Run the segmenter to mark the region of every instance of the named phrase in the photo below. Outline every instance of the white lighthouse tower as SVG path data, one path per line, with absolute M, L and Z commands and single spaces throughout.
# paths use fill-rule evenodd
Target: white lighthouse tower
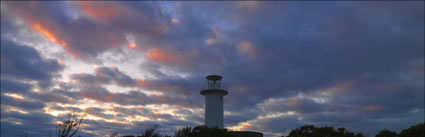
M 221 88 L 221 82 L 222 76 L 216 75 L 210 75 L 206 77 L 208 86 L 207 85 L 207 89 L 201 91 L 201 94 L 205 96 L 205 125 L 208 127 L 213 127 L 224 128 L 223 121 L 223 96 L 227 95 L 228 93 L 229 92 Z

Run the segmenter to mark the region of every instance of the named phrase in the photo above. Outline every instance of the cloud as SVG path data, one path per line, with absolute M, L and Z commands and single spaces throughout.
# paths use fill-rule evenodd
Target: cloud
M 191 82 L 198 79 L 198 77 L 191 79 L 187 79 L 183 78 L 166 76 L 160 72 L 157 72 L 164 76 L 159 79 L 155 78 L 143 79 L 138 78 L 134 78 L 122 72 L 118 68 L 112 67 L 107 67 L 101 66 L 103 67 L 95 67 L 95 75 L 83 73 L 76 74 L 72 74 L 71 77 L 73 80 L 77 80 L 80 84 L 86 87 L 90 87 L 102 86 L 112 84 L 123 87 L 137 87 L 146 90 L 154 91 L 158 92 L 162 92 L 175 95 L 181 93 L 186 93 L 190 95 L 194 95 L 194 91 L 201 90 L 197 87 L 200 87 L 195 83 Z M 198 93 L 195 94 L 198 95 Z
M 116 68 L 115 67 L 111 68 L 107 67 L 96 67 L 95 70 L 95 75 L 85 74 L 75 74 L 71 75 L 72 80 L 77 80 L 82 84 L 90 85 L 94 85 L 115 84 L 119 86 L 128 87 L 137 86 L 137 80 L 136 80 L 125 74 Z
M 273 133 L 282 132 L 290 130 L 294 127 L 298 127 L 304 124 L 304 123 L 293 117 L 281 117 L 277 118 L 271 118 L 259 121 L 256 122 L 252 124 L 254 126 L 250 128 L 247 129 L 261 130 L 265 132 L 269 132 Z
M 186 125 L 203 124 L 202 110 L 203 98 L 199 93 L 205 82 L 205 75 L 218 74 L 224 76 L 222 87 L 230 91 L 224 99 L 226 116 L 225 123 L 228 127 L 240 126 L 244 129 L 259 131 L 271 136 L 277 136 L 303 124 L 343 126 L 358 131 L 370 133 L 386 127 L 396 130 L 410 126 L 423 118 L 423 82 L 424 38 L 423 2 L 384 3 L 368 2 L 334 2 L 320 3 L 274 2 L 164 2 L 2 2 L 2 34 L 8 33 L 12 42 L 2 38 L 1 68 L 2 98 L 9 101 L 3 104 L 26 111 L 48 107 L 58 111 L 74 107 L 81 108 L 91 106 L 88 112 L 111 121 L 89 119 L 86 130 L 98 131 L 87 136 L 103 135 L 117 131 L 131 134 L 141 129 L 131 128 L 131 124 L 144 128 L 158 124 L 163 127 L 165 132 L 170 133 L 176 128 Z M 31 47 L 16 44 L 26 40 L 11 34 L 26 32 L 22 28 L 30 30 L 27 35 L 34 34 L 56 46 L 60 46 L 67 54 L 63 55 L 71 77 L 60 77 L 63 67 L 57 60 L 44 58 L 49 52 L 38 52 Z M 133 115 L 145 116 L 151 120 L 123 124 L 115 121 L 125 121 Z M 173 113 L 160 113 L 149 106 L 166 107 Z M 39 86 L 28 81 L 46 83 L 42 92 L 34 92 Z M 21 127 L 9 122 L 7 126 L 13 128 Z M 91 71 L 93 65 L 100 66 Z M 27 100 L 19 102 L 21 96 Z M 82 65 L 91 66 L 87 70 Z M 112 64 L 118 67 L 105 67 Z M 113 110 L 120 113 L 109 112 Z
M 251 42 L 247 41 L 243 41 L 238 44 L 240 45 L 237 45 L 237 49 L 240 53 L 249 57 L 250 58 L 255 58 L 259 55 L 257 55 L 255 47 Z
M 6 96 L 2 95 L 1 98 L 2 105 L 7 105 L 20 108 L 26 110 L 41 110 L 45 105 L 44 103 L 36 101 L 32 101 L 21 99 L 23 100 L 18 100 L 11 97 Z
M 83 12 L 94 18 L 99 19 L 106 21 L 114 20 L 115 19 L 121 14 L 130 14 L 124 10 L 127 10 L 125 9 L 124 9 L 115 3 L 96 3 L 85 1 L 81 1 L 83 2 L 79 2 L 78 4 Z
M 59 72 L 64 68 L 56 60 L 50 59 L 43 59 L 40 55 L 34 48 L 17 44 L 8 40 L 1 38 L 1 60 L 2 78 L 7 78 L 21 80 L 34 80 L 38 81 L 41 86 L 45 86 L 48 85 L 51 79 L 58 76 L 57 72 Z
M 277 112 L 284 112 L 293 111 L 301 113 L 309 113 L 320 112 L 324 111 L 325 107 L 325 105 L 321 104 L 309 99 L 291 98 L 280 98 L 278 99 L 272 98 L 265 101 L 264 104 L 260 104 L 261 108 L 263 108 L 266 112 L 270 113 Z
M 131 8 L 117 3 L 105 2 L 94 4 L 90 2 L 79 2 L 63 3 L 34 2 L 30 3 L 26 2 L 5 2 L 8 12 L 15 15 L 29 26 L 52 42 L 62 46 L 71 55 L 89 61 L 94 61 L 93 59 L 101 53 L 111 49 L 117 49 L 122 44 L 126 42 L 125 38 L 125 34 L 129 32 L 133 32 L 146 37 L 153 37 L 153 38 L 161 36 L 167 26 L 162 21 L 152 20 L 155 11 L 152 9 L 148 9 L 143 12 L 138 12 L 138 9 Z M 59 15 L 54 12 L 57 9 L 54 7 L 61 7 L 72 12 L 77 16 L 82 16 L 81 18 L 74 19 L 74 17 L 69 17 L 72 19 L 61 18 L 62 15 Z M 82 14 L 86 14 L 97 19 L 101 19 L 100 22 L 91 20 L 91 18 L 85 18 Z M 143 5 L 147 8 L 151 7 L 148 3 Z M 143 24 L 150 27 L 138 27 Z M 99 26 L 97 24 L 99 23 L 104 25 Z
M 4 92 L 12 92 L 25 93 L 29 91 L 32 87 L 32 85 L 28 84 L 22 83 L 15 81 L 7 79 L 3 79 L 2 77 L 1 82 L 1 91 Z
M 29 135 L 36 136 L 45 136 L 49 134 L 54 134 L 54 117 L 48 114 L 39 112 L 33 112 L 29 114 L 24 114 L 13 112 L 5 112 L 2 110 L 2 123 L 1 130 L 4 132 L 1 132 L 1 136 L 20 136 L 24 133 L 28 133 Z M 18 119 L 20 124 L 18 124 L 8 121 L 14 121 L 11 119 Z

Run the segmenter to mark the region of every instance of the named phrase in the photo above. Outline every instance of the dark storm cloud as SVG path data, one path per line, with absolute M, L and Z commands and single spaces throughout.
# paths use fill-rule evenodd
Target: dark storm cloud
M 418 58 L 423 58 L 423 43 L 422 39 L 423 33 L 416 30 L 422 30 L 423 26 L 416 22 L 414 26 L 404 24 L 410 21 L 416 21 L 416 18 L 407 16 L 404 20 L 399 20 L 395 21 L 394 26 L 385 26 L 380 22 L 376 22 L 372 19 L 362 19 L 374 17 L 364 17 L 361 11 L 364 7 L 360 6 L 353 9 L 350 5 L 343 5 L 350 8 L 344 10 L 338 8 L 333 4 L 318 4 L 322 6 L 316 6 L 313 4 L 296 4 L 293 8 L 287 9 L 278 7 L 285 7 L 285 3 L 277 3 L 276 6 L 272 6 L 263 12 L 269 12 L 269 10 L 277 10 L 269 14 L 260 14 L 243 21 L 248 22 L 239 28 L 245 32 L 239 32 L 240 37 L 244 36 L 257 42 L 258 48 L 266 48 L 268 54 L 263 57 L 264 61 L 253 62 L 246 65 L 238 66 L 232 66 L 231 70 L 236 70 L 230 74 L 230 78 L 237 77 L 237 81 L 253 83 L 260 80 L 265 80 L 268 82 L 254 83 L 252 87 L 258 87 L 258 91 L 263 91 L 267 92 L 253 92 L 260 96 L 267 96 L 270 94 L 282 94 L 282 92 L 268 92 L 267 91 L 297 90 L 310 89 L 320 86 L 329 84 L 334 81 L 352 79 L 362 75 L 371 74 L 378 78 L 383 77 L 389 73 L 403 71 L 401 68 L 405 65 L 406 61 Z M 290 35 L 299 32 L 304 29 L 309 30 L 312 34 L 304 38 L 297 38 L 297 35 Z M 404 33 L 391 32 L 391 27 L 404 27 Z M 350 41 L 340 41 L 342 36 Z M 257 22 L 253 20 L 263 20 L 263 22 Z M 342 25 L 344 28 L 334 28 Z M 304 23 L 311 27 L 302 26 Z M 283 26 L 278 28 L 272 29 L 276 26 Z M 322 30 L 311 30 L 308 29 L 324 29 Z M 254 34 L 247 32 L 260 32 Z M 388 14 L 394 12 L 389 10 Z M 240 70 L 236 68 L 247 68 Z M 312 8 L 306 11 L 305 8 Z M 345 29 L 341 33 L 340 29 Z M 270 32 L 262 30 L 272 30 Z M 410 35 L 402 35 L 406 33 Z M 225 71 L 229 72 L 229 68 Z
M 44 103 L 54 102 L 59 103 L 74 103 L 72 102 L 82 97 L 78 96 L 74 93 L 61 90 L 57 89 L 52 90 L 48 90 L 44 92 L 34 92 L 29 89 L 32 87 L 30 84 L 23 83 L 21 82 L 2 79 L 1 87 L 2 86 L 1 90 L 2 94 L 2 98 L 6 99 L 3 101 L 2 99 L 2 104 L 10 104 L 13 106 L 21 106 L 23 107 L 40 106 L 35 109 L 40 109 L 44 107 Z M 4 95 L 8 93 L 18 93 L 18 94 L 23 96 L 24 99 L 20 100 L 12 99 L 11 97 Z
M 186 115 L 185 116 L 185 120 L 186 118 L 188 122 L 189 121 L 195 123 L 201 123 L 205 120 L 204 119 L 202 115 L 192 111 L 187 110 L 191 108 L 186 108 L 188 109 L 180 109 L 175 111 L 175 113 L 180 114 Z M 183 126 L 189 126 L 187 125 L 180 125 Z
M 163 95 L 158 96 L 154 95 L 149 95 L 149 96 L 139 91 L 130 91 L 129 93 L 125 94 L 114 94 L 118 104 L 127 105 L 134 104 L 132 105 L 143 104 L 169 104 L 180 105 L 186 107 L 197 108 L 202 107 L 198 104 L 200 100 L 197 100 L 191 97 L 186 97 L 170 95 L 165 94 Z
M 11 97 L 2 95 L 1 98 L 1 104 L 4 105 L 9 105 L 11 106 L 20 108 L 26 110 L 40 110 L 45 106 L 44 102 L 35 101 L 25 100 L 18 100 Z
M 41 86 L 43 87 L 47 86 L 52 78 L 57 76 L 57 73 L 62 70 L 63 67 L 55 60 L 51 59 L 43 59 L 40 55 L 34 48 L 26 46 L 20 45 L 5 39 L 2 36 L 1 43 L 1 62 L 2 78 L 14 79 L 23 80 L 34 80 L 38 81 Z
M 33 92 L 32 87 L 34 86 L 24 81 L 35 81 L 42 90 L 47 89 L 51 85 L 54 78 L 58 77 L 58 73 L 64 68 L 55 60 L 42 58 L 40 54 L 34 48 L 18 44 L 6 39 L 2 34 L 1 43 L 1 87 L 2 123 L 1 136 L 19 136 L 25 133 L 27 133 L 32 136 L 44 136 L 50 133 L 53 134 L 54 128 L 53 116 L 40 112 L 46 105 L 46 103 L 50 102 L 69 103 L 68 99 L 59 94 L 43 93 Z M 23 96 L 23 99 L 18 99 L 5 95 L 10 93 L 16 93 Z M 15 108 L 28 113 L 25 114 L 7 110 L 7 108 Z M 3 27 L 3 21 L 2 23 L 2 29 Z
M 116 68 L 102 67 L 98 67 L 95 71 L 94 75 L 82 73 L 80 74 L 74 74 L 70 77 L 75 80 L 78 80 L 81 85 L 83 85 L 81 90 L 82 95 L 87 97 L 101 101 L 111 101 L 116 102 L 123 105 L 136 104 L 152 104 L 161 103 L 180 104 L 186 106 L 195 106 L 199 107 L 201 100 L 195 97 L 199 95 L 199 90 L 203 89 L 199 84 L 191 81 L 202 81 L 200 80 L 179 78 L 171 77 L 167 76 L 160 79 L 141 79 L 133 78 L 122 72 Z M 148 96 L 142 92 L 136 91 L 131 91 L 125 94 L 120 93 L 118 94 L 114 94 L 101 87 L 103 85 L 107 85 L 109 84 L 113 84 L 124 87 L 138 87 L 145 90 L 151 90 L 164 93 L 163 95 L 159 96 Z M 183 95 L 189 95 L 187 96 L 181 96 Z
M 130 87 L 137 86 L 137 81 L 129 76 L 125 74 L 116 68 L 102 67 L 97 67 L 95 71 L 95 75 L 85 74 L 86 73 L 78 74 L 73 74 L 71 77 L 72 79 L 81 81 L 80 82 L 80 83 L 88 85 L 98 85 L 111 84 L 111 83 L 124 87 Z
M 88 98 L 99 101 L 106 102 L 111 102 L 116 103 L 122 105 L 136 105 L 159 104 L 170 104 L 179 105 L 187 107 L 197 108 L 202 107 L 199 105 L 200 100 L 193 97 L 188 97 L 172 95 L 165 94 L 161 95 L 148 95 L 142 92 L 136 90 L 130 91 L 127 92 L 129 93 L 113 93 L 102 87 L 98 86 L 97 87 L 93 86 L 82 86 L 79 93 L 80 93 L 82 97 Z
M 87 114 L 92 115 L 98 117 L 100 117 L 104 119 L 113 119 L 114 117 L 115 116 L 110 114 L 106 114 L 102 113 L 105 111 L 103 109 L 99 108 L 88 108 L 83 111 Z
M 50 108 L 54 110 L 64 111 L 68 111 L 69 110 L 73 112 L 83 112 L 83 110 L 77 107 L 64 107 L 58 106 L 54 106 Z
M 62 94 L 59 92 L 50 92 L 46 93 L 30 92 L 31 91 L 23 92 L 14 92 L 2 91 L 1 102 L 2 105 L 8 105 L 8 107 L 16 107 L 25 111 L 43 110 L 42 109 L 47 105 L 45 104 L 53 102 L 56 103 L 74 103 L 74 102 L 76 98 L 75 97 L 73 101 L 71 98 L 73 96 L 67 96 L 66 94 Z M 7 96 L 8 93 L 18 93 L 22 95 L 22 99 L 16 98 L 11 97 L 13 96 Z
M 424 107 L 423 100 L 424 93 L 423 90 L 423 85 L 407 85 L 395 83 L 388 83 L 388 85 L 383 85 L 383 87 L 359 88 L 355 91 L 344 97 L 336 98 L 336 102 L 344 104 L 349 104 L 362 106 L 371 105 L 377 105 L 379 111 L 377 112 L 388 115 L 408 112 L 414 109 L 422 108 Z M 383 97 L 382 94 L 386 94 Z
M 29 91 L 32 87 L 32 85 L 8 79 L 3 79 L 2 77 L 1 82 L 1 91 L 4 92 L 12 92 L 25 93 Z
M 264 111 L 271 113 L 276 112 L 289 111 L 293 111 L 301 113 L 312 113 L 325 111 L 325 109 L 326 105 L 322 104 L 320 104 L 314 101 L 309 99 L 304 99 L 292 98 L 290 99 L 283 99 L 285 100 L 279 99 L 271 99 L 265 102 L 264 107 L 263 106 Z
M 196 79 L 187 79 L 176 77 L 164 76 L 159 79 L 143 79 L 133 78 L 121 71 L 117 68 L 113 67 L 106 67 L 96 67 L 94 75 L 90 74 L 82 73 L 78 74 L 74 74 L 70 77 L 74 80 L 78 80 L 82 85 L 92 86 L 97 84 L 98 86 L 112 84 L 123 87 L 139 87 L 148 90 L 152 90 L 169 94 L 177 94 L 186 93 L 192 95 L 195 93 L 198 95 L 197 91 L 203 88 L 197 83 L 193 83 L 192 81 L 201 81 Z
M 253 109 L 247 109 L 245 108 L 244 110 L 236 109 L 230 109 L 231 110 L 231 114 L 225 114 L 224 117 L 224 122 L 225 126 L 232 126 L 236 125 L 241 122 L 243 122 L 254 119 L 261 113 L 257 110 Z M 205 120 L 202 118 L 200 118 L 200 120 Z M 226 110 L 230 110 L 228 109 L 226 109 Z
M 2 106 L 2 117 L 1 136 L 10 137 L 16 136 L 20 136 L 25 133 L 27 133 L 31 136 L 45 136 L 51 134 L 53 135 L 55 133 L 54 128 L 55 127 L 54 122 L 54 117 L 51 115 L 44 113 L 35 111 L 28 114 L 24 114 L 15 112 L 4 112 Z M 16 118 L 21 124 L 21 125 L 9 122 L 11 120 L 15 120 Z
M 49 93 L 34 93 L 30 95 L 28 95 L 28 97 L 44 102 L 48 102 L 63 103 L 67 103 L 65 104 L 72 103 L 76 103 L 71 99 L 75 99 L 77 98 L 72 98 L 63 94 L 60 94 L 52 92 L 47 92 Z

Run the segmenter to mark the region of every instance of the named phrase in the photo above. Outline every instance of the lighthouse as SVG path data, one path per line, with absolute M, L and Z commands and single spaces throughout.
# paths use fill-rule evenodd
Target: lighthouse
M 223 110 L 223 96 L 227 95 L 228 93 L 229 92 L 221 88 L 221 81 L 223 77 L 218 75 L 210 75 L 206 77 L 207 81 L 207 88 L 201 91 L 200 93 L 204 96 L 205 96 L 205 125 L 208 127 L 213 127 L 224 128 L 223 119 L 224 115 Z

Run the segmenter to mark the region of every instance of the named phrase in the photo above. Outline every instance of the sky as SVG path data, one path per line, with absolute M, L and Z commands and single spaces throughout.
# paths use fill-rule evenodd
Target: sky
M 15 137 L 27 132 L 32 136 L 42 136 L 55 133 L 55 125 L 60 121 L 66 120 L 71 113 L 84 117 L 82 128 L 79 133 L 85 137 L 99 137 L 118 132 L 122 135 L 133 134 L 157 124 L 162 133 L 170 135 L 182 127 L 204 124 L 204 97 L 199 93 L 206 85 L 205 75 L 216 74 L 223 76 L 223 86 L 229 93 L 224 99 L 224 124 L 226 128 L 233 130 L 262 132 L 267 137 L 275 137 L 288 134 L 290 130 L 308 124 L 319 126 L 345 127 L 349 130 L 372 136 L 384 128 L 398 132 L 424 120 L 424 1 L 305 1 L 301 2 L 289 1 L 233 1 L 229 2 L 165 1 L 149 2 L 127 1 L 123 2 L 109 1 L 105 2 L 75 1 L 1 1 L 1 137 Z

